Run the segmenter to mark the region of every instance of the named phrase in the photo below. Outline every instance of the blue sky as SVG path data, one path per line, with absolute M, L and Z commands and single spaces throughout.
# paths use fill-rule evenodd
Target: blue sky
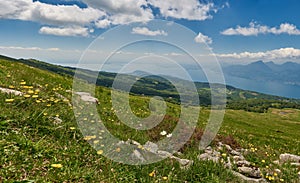
M 146 37 L 152 37 L 169 35 L 162 27 L 148 26 L 147 23 L 155 19 L 166 20 L 183 25 L 195 32 L 195 42 L 199 44 L 206 44 L 216 56 L 220 62 L 237 63 L 247 63 L 258 60 L 271 61 L 281 63 L 287 61 L 300 62 L 300 16 L 299 12 L 300 1 L 294 0 L 242 0 L 205 0 L 201 1 L 195 0 L 124 0 L 120 1 L 106 0 L 41 0 L 37 1 L 25 0 L 1 0 L 0 5 L 0 54 L 21 58 L 34 58 L 53 63 L 64 64 L 75 64 L 80 58 L 85 49 L 100 35 L 114 27 L 136 22 L 136 31 Z M 129 32 L 127 36 L 132 37 Z

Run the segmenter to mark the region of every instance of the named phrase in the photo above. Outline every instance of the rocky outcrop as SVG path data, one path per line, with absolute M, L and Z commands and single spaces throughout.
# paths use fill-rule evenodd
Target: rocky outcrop
M 93 97 L 90 93 L 84 92 L 76 92 L 74 93 L 80 96 L 82 101 L 87 102 L 95 103 L 98 104 L 99 102 L 97 98 Z
M 22 92 L 15 90 L 4 88 L 0 87 L 0 92 L 4 93 L 11 94 L 18 96 L 22 96 L 24 94 Z
M 246 160 L 244 156 L 242 154 L 248 150 L 242 149 L 234 149 L 229 146 L 230 145 L 223 144 L 219 142 L 217 147 L 215 148 L 218 150 L 215 150 L 211 147 L 210 146 L 205 149 L 203 153 L 198 156 L 198 159 L 201 160 L 207 161 L 212 161 L 216 163 L 222 163 L 226 168 L 231 170 L 233 174 L 243 181 L 250 182 L 268 182 L 263 178 L 262 178 L 260 169 L 254 166 L 252 166 L 250 162 Z M 238 168 L 235 170 L 233 170 L 233 165 Z M 222 154 L 221 155 L 220 150 L 222 152 L 228 152 Z

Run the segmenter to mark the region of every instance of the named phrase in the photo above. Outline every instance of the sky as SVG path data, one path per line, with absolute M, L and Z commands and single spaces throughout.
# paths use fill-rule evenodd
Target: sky
M 138 37 L 148 39 L 159 39 L 168 42 L 183 41 L 182 46 L 209 63 L 212 55 L 221 63 L 230 63 L 245 64 L 259 60 L 281 63 L 288 61 L 300 63 L 300 16 L 299 12 L 300 0 L 242 0 L 120 0 L 13 0 L 0 0 L 0 54 L 18 58 L 32 58 L 62 65 L 74 65 L 82 58 L 91 61 L 108 54 L 115 50 L 115 46 Z M 170 55 L 179 59 L 180 52 L 177 48 L 171 49 L 165 44 L 157 44 L 149 50 L 149 43 L 145 43 L 126 48 L 119 52 L 120 56 L 114 58 L 117 60 L 131 58 L 125 56 L 132 52 L 139 52 L 140 56 L 150 54 L 153 50 L 162 55 Z M 174 28 L 179 29 L 181 25 L 190 30 L 175 31 Z M 166 21 L 165 24 L 150 23 L 157 20 Z M 102 41 L 102 47 L 96 47 L 97 43 Z M 99 52 L 92 57 L 93 50 Z M 167 27 L 173 22 L 174 24 L 172 28 Z M 114 31 L 114 35 L 107 32 Z M 112 38 L 106 39 L 109 34 Z M 104 51 L 106 54 L 101 55 Z M 182 34 L 190 34 L 188 36 Z

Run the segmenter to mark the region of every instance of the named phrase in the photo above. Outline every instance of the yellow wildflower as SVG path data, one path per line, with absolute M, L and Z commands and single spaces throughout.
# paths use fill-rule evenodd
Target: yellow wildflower
M 27 94 L 28 93 L 29 94 L 33 94 L 35 92 L 32 90 L 28 90 Z
M 10 89 L 14 89 L 15 87 L 11 85 L 9 87 Z
M 23 96 L 26 98 L 30 98 L 32 96 L 27 94 Z
M 265 160 L 260 161 L 263 163 L 265 163 Z
M 20 82 L 20 85 L 26 85 L 26 83 L 27 82 L 24 81 Z
M 167 180 L 169 178 L 165 176 L 163 178 L 162 176 L 163 180 Z
M 8 73 L 7 78 L 10 78 L 12 76 L 9 74 Z
M 10 103 L 14 101 L 14 99 L 5 99 L 6 104 L 7 103 Z
M 121 150 L 122 149 L 118 147 L 116 150 L 116 152 L 120 152 Z
M 150 173 L 149 174 L 150 178 L 151 177 L 155 176 L 155 170 L 154 170 Z
M 70 127 L 70 130 L 75 130 L 77 128 L 74 127 Z
M 97 151 L 98 156 L 99 155 L 103 154 L 103 150 L 98 150 L 100 151 Z
M 280 179 L 281 182 L 284 182 L 284 179 Z
M 32 95 L 32 98 L 38 98 L 40 96 L 36 95 Z
M 62 164 L 52 164 L 51 167 L 56 168 L 62 168 L 63 167 Z

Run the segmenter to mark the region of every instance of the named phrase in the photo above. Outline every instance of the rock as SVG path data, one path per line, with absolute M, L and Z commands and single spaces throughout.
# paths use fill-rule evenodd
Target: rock
M 240 155 L 241 156 L 233 156 L 233 159 L 236 163 L 237 161 L 241 161 L 245 160 L 244 156 Z
M 211 146 L 208 146 L 205 150 L 206 153 L 212 154 L 213 150 L 212 150 Z
M 53 121 L 55 125 L 56 124 L 61 124 L 62 123 L 62 119 L 61 119 L 58 117 L 54 117 L 53 119 L 55 120 Z
M 300 163 L 291 163 L 291 165 L 295 166 L 300 167 Z
M 86 102 L 97 103 L 98 104 L 99 103 L 98 99 L 90 95 L 92 94 L 85 92 L 76 92 L 74 93 L 78 95 L 82 98 L 80 99 Z
M 277 173 L 281 173 L 281 171 L 282 170 L 278 169 L 273 170 Z
M 300 170 L 298 173 L 298 177 L 300 180 Z
M 12 94 L 17 96 L 21 96 L 24 94 L 22 92 L 15 90 L 4 88 L 0 87 L 0 91 L 7 94 Z
M 225 164 L 225 168 L 232 169 L 232 164 L 230 158 L 231 157 L 227 157 L 227 163 Z
M 286 153 L 285 154 L 281 154 L 279 157 L 279 159 L 280 163 L 284 163 L 289 162 L 299 163 L 300 161 L 300 156 L 295 155 Z
M 230 152 L 231 150 L 232 152 L 232 149 L 229 145 L 225 145 L 226 150 Z
M 251 163 L 245 160 L 241 160 L 243 161 L 238 161 L 236 162 L 237 166 L 241 167 L 244 166 L 250 166 L 251 164 Z
M 255 178 L 261 178 L 261 173 L 259 169 L 252 168 L 248 167 L 238 167 L 239 172 L 250 177 Z
M 280 164 L 279 160 L 277 160 L 272 162 L 275 164 L 278 165 Z
M 172 154 L 166 151 L 162 151 L 158 150 L 157 153 L 157 155 L 161 156 L 163 158 L 172 157 Z
M 204 153 L 200 155 L 199 154 L 198 159 L 204 161 L 208 161 L 206 160 L 212 161 L 216 163 L 220 162 L 219 161 L 219 157 L 218 156 L 214 156 L 207 153 Z
M 158 145 L 152 142 L 148 141 L 147 141 L 143 147 L 147 150 L 151 152 L 156 154 L 158 150 Z
M 241 153 L 234 150 L 233 150 L 229 152 L 231 153 L 230 154 L 234 156 L 241 156 Z
M 267 183 L 267 181 L 263 178 L 259 178 L 259 179 L 247 177 L 242 174 L 235 171 L 232 171 L 233 174 L 244 182 L 251 183 Z
M 193 164 L 193 160 L 183 159 L 178 158 L 178 157 L 173 156 L 170 158 L 175 159 L 179 162 L 181 170 L 182 169 L 186 169 L 191 168 L 189 167 Z
M 131 153 L 131 157 L 134 159 L 137 159 L 143 162 L 146 161 L 142 155 L 138 150 L 134 150 L 132 154 Z

